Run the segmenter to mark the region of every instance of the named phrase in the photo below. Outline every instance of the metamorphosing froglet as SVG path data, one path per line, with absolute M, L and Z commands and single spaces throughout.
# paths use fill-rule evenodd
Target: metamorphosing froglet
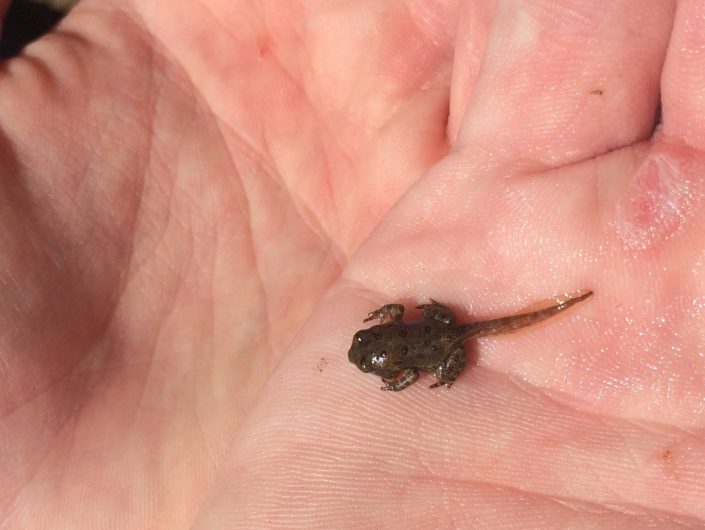
M 418 306 L 422 311 L 422 319 L 407 323 L 402 322 L 404 307 L 399 304 L 388 304 L 370 313 L 364 322 L 377 318 L 382 322 L 389 321 L 357 332 L 348 353 L 349 360 L 364 372 L 372 372 L 381 377 L 385 385 L 382 390 L 400 391 L 406 388 L 418 379 L 420 370 L 434 373 L 437 380 L 430 388 L 446 385 L 449 389 L 466 365 L 466 354 L 462 344 L 471 339 L 503 333 L 509 333 L 544 320 L 591 296 L 593 291 L 583 291 L 577 295 L 542 309 L 490 320 L 466 324 L 456 324 L 454 315 L 450 309 L 431 299 L 431 303 Z

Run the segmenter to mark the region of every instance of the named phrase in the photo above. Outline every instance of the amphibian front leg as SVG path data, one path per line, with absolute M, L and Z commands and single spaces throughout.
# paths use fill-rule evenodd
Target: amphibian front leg
M 406 388 L 416 381 L 419 377 L 419 373 L 418 369 L 412 368 L 402 370 L 398 376 L 392 379 L 385 378 L 381 379 L 386 386 L 380 388 L 381 390 L 400 391 Z
M 367 322 L 376 318 L 382 322 L 386 319 L 401 322 L 404 312 L 404 306 L 400 304 L 387 304 L 376 310 L 369 313 L 367 318 L 362 322 Z
M 451 309 L 431 299 L 431 304 L 425 304 L 417 306 L 418 309 L 422 309 L 422 318 L 436 320 L 448 324 L 455 324 L 455 317 Z

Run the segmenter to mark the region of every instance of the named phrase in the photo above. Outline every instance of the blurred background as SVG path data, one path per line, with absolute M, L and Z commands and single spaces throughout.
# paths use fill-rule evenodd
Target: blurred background
M 0 42 L 0 58 L 7 58 L 16 55 L 28 43 L 38 38 L 53 27 L 78 0 L 13 0 L 10 5 L 3 26 Z

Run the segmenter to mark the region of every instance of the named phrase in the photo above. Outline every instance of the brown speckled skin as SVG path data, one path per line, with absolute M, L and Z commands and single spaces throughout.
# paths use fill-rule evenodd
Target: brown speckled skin
M 418 380 L 420 370 L 432 372 L 438 381 L 428 388 L 433 388 L 444 385 L 449 389 L 466 365 L 466 354 L 462 345 L 465 341 L 484 336 L 511 332 L 544 320 L 591 296 L 593 291 L 584 291 L 580 294 L 540 310 L 480 322 L 457 325 L 452 310 L 434 301 L 417 307 L 423 310 L 421 320 L 406 323 L 402 322 L 404 307 L 398 304 L 388 304 L 369 314 L 365 322 L 376 318 L 390 321 L 356 332 L 348 354 L 349 360 L 364 372 L 371 372 L 381 377 L 385 385 L 381 390 L 401 391 Z

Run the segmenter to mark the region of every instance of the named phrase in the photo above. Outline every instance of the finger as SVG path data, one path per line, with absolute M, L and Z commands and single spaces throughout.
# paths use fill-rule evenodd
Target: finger
M 611 2 L 518 2 L 497 2 L 480 72 L 463 115 L 459 144 L 471 146 L 484 163 L 495 165 L 520 164 L 525 168 L 554 167 L 585 159 L 648 136 L 653 129 L 659 97 L 659 73 L 671 25 L 672 2 L 650 3 L 648 9 L 629 1 Z
M 705 86 L 705 29 L 705 4 L 700 1 L 686 0 L 679 3 L 675 18 L 670 46 L 664 67 L 662 84 L 663 96 L 663 131 L 666 136 L 679 140 L 694 147 L 701 148 L 705 146 Z

